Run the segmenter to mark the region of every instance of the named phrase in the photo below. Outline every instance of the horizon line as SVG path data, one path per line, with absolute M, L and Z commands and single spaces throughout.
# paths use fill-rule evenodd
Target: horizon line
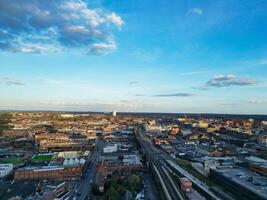
M 245 114 L 237 113 L 221 113 L 203 112 L 152 112 L 130 111 L 116 111 L 117 114 L 162 114 L 181 115 L 230 115 L 243 116 L 241 115 L 250 116 L 262 116 L 267 117 L 267 114 L 255 114 L 243 113 Z M 111 113 L 111 112 L 115 110 L 107 111 L 78 111 L 72 110 L 68 111 L 60 110 L 48 110 L 50 109 L 44 110 L 38 110 L 32 109 L 34 110 L 28 109 L 5 109 L 0 109 L 0 112 L 48 112 L 75 113 L 82 113 L 105 114 Z

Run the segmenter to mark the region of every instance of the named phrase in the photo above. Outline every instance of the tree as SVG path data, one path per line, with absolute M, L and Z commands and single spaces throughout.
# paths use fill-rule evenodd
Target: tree
M 128 190 L 132 192 L 135 192 L 133 191 L 137 192 L 141 190 L 142 184 L 142 178 L 141 176 L 136 174 L 133 174 L 128 177 L 127 178 L 125 185 L 126 185 Z
M 121 196 L 119 192 L 114 188 L 116 187 L 111 187 L 107 190 L 106 195 L 107 199 L 110 200 L 118 200 Z

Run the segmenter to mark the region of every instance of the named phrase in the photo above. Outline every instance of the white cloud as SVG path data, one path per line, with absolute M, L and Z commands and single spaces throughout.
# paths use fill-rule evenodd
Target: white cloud
M 256 65 L 267 65 L 267 59 L 266 58 L 264 59 L 259 59 L 257 62 L 256 60 Z
M 114 43 L 96 43 L 92 45 L 90 51 L 90 53 L 99 54 L 104 54 L 108 51 L 111 50 L 115 50 L 117 47 L 118 46 Z
M 49 45 L 37 44 L 20 44 L 22 45 L 18 45 L 13 48 L 12 49 L 13 52 L 31 53 L 36 53 L 53 52 L 59 52 L 60 50 L 60 48 Z
M 124 23 L 121 17 L 117 15 L 113 12 L 109 15 L 107 15 L 107 19 L 112 23 L 118 27 L 121 27 L 123 24 Z
M 161 55 L 161 49 L 157 47 L 152 48 L 150 51 L 143 49 L 137 49 L 133 51 L 130 55 L 136 59 L 143 61 L 150 62 L 154 61 L 160 57 Z
M 202 15 L 203 14 L 203 10 L 200 8 L 193 8 L 189 10 L 188 10 L 187 14 L 192 15 L 192 14 L 197 15 Z
M 222 75 L 224 74 L 218 74 L 220 75 L 215 75 L 213 78 L 206 82 L 206 84 L 202 86 L 192 87 L 194 89 L 204 90 L 208 90 L 212 88 L 217 88 L 235 86 L 249 86 L 254 85 L 260 83 L 260 81 L 252 79 L 244 78 L 237 77 L 236 75 L 232 74 Z
M 246 106 L 250 105 L 251 106 L 255 106 L 259 104 L 267 104 L 267 101 L 261 100 L 249 100 L 243 101 L 245 100 L 239 100 L 241 101 L 227 103 L 223 103 L 220 105 L 225 106 Z
M 194 94 L 190 93 L 173 93 L 165 94 L 166 93 L 162 94 L 152 95 L 152 97 L 187 97 L 194 96 Z
M 248 103 L 251 104 L 266 104 L 267 102 L 267 101 L 257 100 L 249 100 Z
M 85 2 L 79 0 L 77 1 L 71 1 L 63 3 L 63 5 L 61 7 L 65 9 L 71 10 L 75 10 L 86 9 L 87 6 Z
M 150 110 L 150 111 L 155 109 L 155 105 L 147 103 L 137 102 L 126 101 L 110 102 L 103 102 L 95 103 L 88 101 L 79 101 L 57 100 L 53 100 L 31 101 L 20 101 L 20 103 L 15 102 L 17 101 L 12 100 L 8 101 L 6 100 L 0 99 L 0 109 L 15 110 L 52 110 L 61 111 L 59 110 L 66 111 L 94 111 L 98 112 L 100 111 L 109 112 L 113 110 L 122 111 L 146 111 Z
M 114 50 L 116 49 L 115 40 L 112 33 L 112 26 L 120 29 L 124 22 L 120 16 L 113 12 L 109 13 L 98 8 L 90 8 L 88 4 L 85 0 L 80 0 L 76 1 L 72 0 L 63 0 L 59 1 L 55 0 L 48 1 L 36 0 L 18 1 L 0 0 L 0 50 L 4 51 L 32 53 L 55 52 L 68 49 L 76 49 L 88 52 L 95 48 L 99 47 L 99 49 Z M 94 45 L 96 44 L 108 44 L 106 45 Z
M 130 81 L 129 84 L 131 85 L 135 85 L 140 83 L 140 81 L 136 80 L 132 80 L 134 81 Z
M 8 77 L 4 77 L 0 78 L 0 85 L 1 83 L 6 85 L 8 86 L 17 85 L 24 85 L 26 84 L 22 81 Z
M 230 74 L 226 75 L 215 75 L 214 78 L 213 78 L 207 82 L 205 86 L 208 87 L 224 87 L 236 85 L 239 86 L 244 86 L 253 85 L 259 82 L 257 81 L 252 79 L 238 78 L 236 75 Z
M 203 74 L 210 72 L 211 71 L 205 70 L 201 71 L 191 71 L 178 74 L 180 76 L 189 76 Z

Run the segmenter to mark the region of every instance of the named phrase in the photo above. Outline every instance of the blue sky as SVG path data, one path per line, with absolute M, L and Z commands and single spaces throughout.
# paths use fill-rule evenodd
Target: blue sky
M 102 111 L 175 112 L 218 113 L 242 113 L 267 114 L 267 2 L 258 0 L 252 1 L 219 1 L 214 0 L 203 1 L 131 0 L 96 0 L 88 1 L 54 0 L 48 1 L 32 0 L 16 1 L 0 0 L 0 109 L 59 110 Z

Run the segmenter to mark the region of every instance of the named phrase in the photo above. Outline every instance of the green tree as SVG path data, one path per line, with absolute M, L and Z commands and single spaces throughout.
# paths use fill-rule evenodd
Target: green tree
M 129 191 L 134 192 L 134 191 L 137 192 L 141 190 L 142 184 L 142 177 L 140 175 L 134 174 L 132 176 L 131 174 L 128 178 L 127 176 L 126 185 L 126 186 Z
M 114 188 L 116 187 L 110 187 L 107 191 L 106 196 L 108 200 L 117 200 L 121 198 L 119 197 L 121 197 L 119 192 Z

